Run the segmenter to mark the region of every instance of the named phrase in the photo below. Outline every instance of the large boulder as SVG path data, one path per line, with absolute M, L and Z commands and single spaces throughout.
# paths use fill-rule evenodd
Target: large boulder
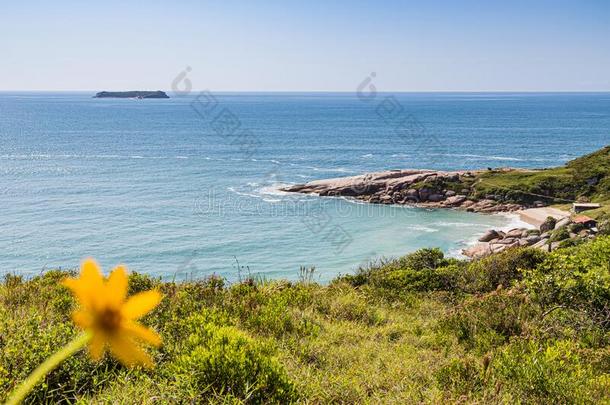
M 571 221 L 569 217 L 565 217 L 567 218 L 563 218 L 556 222 L 554 228 L 552 229 L 556 230 L 561 229 L 567 226 L 571 223 Z
M 457 195 L 449 197 L 445 200 L 445 204 L 451 206 L 459 205 L 466 201 L 466 199 L 467 197 L 463 195 Z
M 432 192 L 430 189 L 426 188 L 421 188 L 419 191 L 419 197 L 421 201 L 426 201 Z
M 541 240 L 541 237 L 538 235 L 529 235 L 531 236 L 527 236 L 525 239 L 529 245 L 531 245 L 535 244 Z
M 436 193 L 428 196 L 428 200 L 432 202 L 439 202 L 444 200 L 445 198 L 442 194 L 438 194 Z
M 482 244 L 477 244 L 473 246 L 466 249 L 462 250 L 462 253 L 466 256 L 473 258 L 478 258 L 483 257 L 491 253 L 490 248 L 487 243 L 480 243 Z
M 506 234 L 506 237 L 510 237 L 515 238 L 521 237 L 522 233 L 523 233 L 523 229 L 519 228 L 509 230 Z
M 494 239 L 498 239 L 501 237 L 500 236 L 497 231 L 496 231 L 492 229 L 490 230 L 489 230 L 482 236 L 477 240 L 480 242 L 488 242 Z

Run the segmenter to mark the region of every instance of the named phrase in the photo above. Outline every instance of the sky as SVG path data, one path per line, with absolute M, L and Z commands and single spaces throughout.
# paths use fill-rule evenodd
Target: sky
M 3 1 L 0 16 L 0 90 L 172 90 L 172 82 L 185 87 L 185 76 L 194 90 L 237 91 L 353 91 L 374 71 L 377 90 L 385 91 L 610 91 L 610 0 L 500 1 L 457 0 L 399 1 L 280 0 L 276 1 L 188 0 L 108 1 Z

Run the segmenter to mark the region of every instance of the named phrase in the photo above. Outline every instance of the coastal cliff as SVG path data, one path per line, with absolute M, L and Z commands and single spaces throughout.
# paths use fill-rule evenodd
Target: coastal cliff
M 490 194 L 480 198 L 474 196 L 473 185 L 483 171 L 444 171 L 422 170 L 391 170 L 348 177 L 319 180 L 287 187 L 282 191 L 312 194 L 323 196 L 344 196 L 351 197 L 371 203 L 390 204 L 407 204 L 427 208 L 450 208 L 461 209 L 474 212 L 484 212 L 489 213 L 514 211 L 524 208 L 523 204 L 499 201 L 497 196 Z
M 135 91 L 115 92 L 111 92 L 103 91 L 95 94 L 94 98 L 126 98 L 149 99 L 165 99 L 169 98 L 165 92 L 161 91 Z
M 322 196 L 346 196 L 371 203 L 390 204 L 407 204 L 427 208 L 451 208 L 484 213 L 509 212 L 528 208 L 567 204 L 577 201 L 585 202 L 590 201 L 605 203 L 610 200 L 610 145 L 600 150 L 573 160 L 560 167 L 545 169 L 490 168 L 483 170 L 457 171 L 443 171 L 408 169 L 377 172 L 348 177 L 318 180 L 286 187 L 282 191 L 315 194 Z M 608 215 L 607 209 L 603 208 L 594 213 L 598 215 Z

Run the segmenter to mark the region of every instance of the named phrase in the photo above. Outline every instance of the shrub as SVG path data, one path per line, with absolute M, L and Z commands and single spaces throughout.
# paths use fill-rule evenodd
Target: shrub
M 545 307 L 559 306 L 581 310 L 600 320 L 604 327 L 610 326 L 610 260 L 610 237 L 599 237 L 594 241 L 570 248 L 557 250 L 548 255 L 545 261 L 535 269 L 527 272 L 524 282 L 531 294 Z
M 155 279 L 149 275 L 141 274 L 136 272 L 132 272 L 129 276 L 128 281 L 128 295 L 136 294 L 136 293 L 153 289 L 159 285 L 160 281 L 159 279 Z
M 503 388 L 504 396 L 511 398 L 515 403 L 597 403 L 607 399 L 610 392 L 610 380 L 596 377 L 593 370 L 580 355 L 578 345 L 572 342 L 560 341 L 541 344 L 533 341 L 515 341 L 499 352 L 491 365 L 494 379 L 500 383 Z
M 598 235 L 610 236 L 610 219 L 605 219 L 601 221 L 600 221 L 598 225 Z
M 484 375 L 485 371 L 484 367 L 471 356 L 453 359 L 445 366 L 439 369 L 435 374 L 438 385 L 444 390 L 452 391 L 460 395 L 471 395 L 481 391 L 484 385 Z
M 467 298 L 463 303 L 455 308 L 441 323 L 441 329 L 456 335 L 458 341 L 470 349 L 475 349 L 480 353 L 484 353 L 493 348 L 506 343 L 511 336 L 521 335 L 525 328 L 527 321 L 533 318 L 538 312 L 535 307 L 531 305 L 526 294 L 521 291 L 500 289 L 485 295 Z
M 13 317 L 0 309 L 0 393 L 7 394 L 14 389 L 17 383 L 22 381 L 41 363 L 73 338 L 77 333 L 69 320 L 51 322 L 43 315 L 34 310 L 22 313 L 17 317 Z M 72 402 L 80 395 L 100 389 L 119 366 L 116 362 L 107 359 L 100 363 L 91 362 L 85 352 L 81 352 L 61 363 L 59 367 L 47 375 L 41 384 L 37 385 L 27 398 L 29 403 L 47 403 Z M 0 394 L 0 401 L 6 399 Z
M 260 341 L 256 341 L 232 326 L 220 326 L 212 322 L 207 315 L 196 314 L 188 318 L 184 324 L 190 332 L 180 349 L 180 353 L 169 368 L 169 374 L 180 388 L 192 394 L 193 400 L 202 402 L 205 397 L 219 396 L 256 403 L 284 403 L 294 401 L 297 396 L 293 383 L 289 380 L 284 370 L 273 356 L 270 348 Z
M 530 269 L 534 268 L 545 259 L 545 253 L 538 249 L 530 248 L 511 248 L 499 253 L 480 259 L 472 261 L 469 265 L 463 267 L 453 276 L 458 288 L 466 292 L 474 293 L 479 292 L 487 292 L 495 290 L 499 285 L 506 288 L 510 286 L 514 281 L 522 279 L 522 273 L 523 269 Z
M 425 248 L 404 256 L 397 261 L 398 266 L 404 269 L 409 269 L 417 271 L 432 270 L 449 263 L 446 260 L 442 251 L 437 248 Z
M 554 217 L 549 216 L 546 219 L 539 227 L 541 232 L 545 232 L 553 230 L 555 226 L 557 221 Z
M 568 229 L 564 226 L 563 228 L 553 231 L 549 240 L 549 242 L 553 242 L 560 241 L 567 239 L 570 237 Z

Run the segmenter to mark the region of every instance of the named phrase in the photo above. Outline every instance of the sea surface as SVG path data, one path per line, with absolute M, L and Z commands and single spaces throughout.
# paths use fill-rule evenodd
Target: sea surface
M 397 257 L 422 247 L 437 247 L 454 256 L 489 227 L 509 227 L 518 223 L 513 217 L 394 206 L 368 205 L 344 199 L 285 194 L 277 190 L 282 185 L 395 168 L 466 169 L 506 166 L 537 168 L 558 165 L 610 143 L 610 94 L 508 94 L 475 93 L 377 94 L 373 97 L 347 93 L 213 93 L 205 92 L 159 100 L 93 99 L 91 93 L 0 93 L 0 273 L 10 272 L 30 276 L 49 268 L 76 268 L 83 257 L 94 256 L 106 270 L 121 262 L 132 270 L 174 280 L 218 274 L 232 281 L 249 275 L 270 279 L 279 278 L 298 279 L 300 266 L 315 267 L 314 279 L 324 282 L 382 257 Z

